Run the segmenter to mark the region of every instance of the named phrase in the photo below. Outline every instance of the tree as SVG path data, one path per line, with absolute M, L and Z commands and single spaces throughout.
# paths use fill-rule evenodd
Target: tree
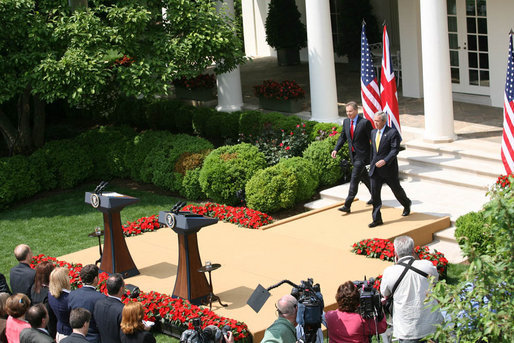
M 44 140 L 45 104 L 64 98 L 72 106 L 84 106 L 96 102 L 105 94 L 145 97 L 167 94 L 173 79 L 183 76 L 190 77 L 200 74 L 204 69 L 216 62 L 215 71 L 221 73 L 229 71 L 244 61 L 241 41 L 235 34 L 235 29 L 231 19 L 218 13 L 212 0 L 127 0 L 120 2 L 109 0 L 89 0 L 89 8 L 71 11 L 67 0 L 1 0 L 0 5 L 0 74 L 2 81 L 0 85 L 0 129 L 11 152 L 16 153 L 30 152 L 34 147 L 41 146 Z

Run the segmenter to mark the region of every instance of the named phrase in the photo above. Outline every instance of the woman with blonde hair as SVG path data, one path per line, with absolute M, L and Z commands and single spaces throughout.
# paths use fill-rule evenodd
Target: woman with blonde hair
M 122 343 L 155 343 L 156 341 L 152 334 L 149 332 L 150 328 L 144 325 L 143 321 L 144 313 L 142 304 L 138 302 L 129 302 L 123 307 L 122 316 L 120 337 Z
M 20 342 L 19 338 L 20 334 L 23 329 L 31 327 L 29 323 L 24 319 L 26 311 L 27 311 L 31 304 L 31 302 L 26 295 L 21 293 L 16 294 L 11 296 L 7 299 L 6 306 L 7 314 L 9 315 L 6 324 L 6 336 L 9 343 L 18 343 Z
M 69 322 L 70 310 L 68 306 L 68 298 L 71 287 L 68 268 L 56 268 L 51 272 L 50 277 L 48 300 L 49 305 L 56 317 L 57 321 L 57 328 L 56 341 L 57 343 L 62 339 L 68 336 L 73 332 Z

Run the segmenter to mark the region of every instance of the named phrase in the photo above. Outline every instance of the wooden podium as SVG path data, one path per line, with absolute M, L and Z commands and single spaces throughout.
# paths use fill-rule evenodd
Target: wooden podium
M 120 211 L 125 207 L 139 201 L 139 199 L 134 197 L 128 196 L 113 192 L 105 192 L 98 194 L 91 192 L 85 192 L 85 202 L 91 205 L 103 213 L 104 225 L 104 247 L 101 261 L 100 270 L 110 274 L 115 273 L 121 273 L 124 279 L 140 274 L 134 263 L 125 241 L 121 224 Z
M 179 253 L 177 273 L 174 289 L 172 295 L 189 300 L 193 304 L 201 304 L 203 300 L 207 298 L 211 292 L 209 284 L 204 273 L 197 272 L 202 266 L 199 251 L 197 237 L 197 232 L 203 227 L 217 223 L 218 219 L 206 217 L 185 211 L 171 212 L 161 211 L 159 214 L 159 223 L 169 227 L 178 234 L 178 241 Z

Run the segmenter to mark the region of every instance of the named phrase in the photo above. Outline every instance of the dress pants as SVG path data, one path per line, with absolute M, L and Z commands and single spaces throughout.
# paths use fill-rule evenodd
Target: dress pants
M 398 176 L 396 175 L 385 177 L 380 176 L 376 170 L 375 174 L 370 177 L 373 203 L 373 214 L 372 212 L 373 221 L 382 221 L 381 212 L 380 212 L 382 204 L 381 197 L 381 193 L 382 185 L 385 183 L 390 187 L 395 197 L 400 203 L 404 208 L 411 206 L 411 200 L 407 196 L 403 188 L 401 187 Z
M 359 183 L 361 180 L 371 193 L 370 183 L 370 179 L 369 174 L 366 169 L 366 165 L 364 161 L 360 160 L 354 160 L 353 167 L 351 175 L 350 185 L 348 195 L 345 201 L 344 207 L 350 208 L 353 201 L 358 191 Z

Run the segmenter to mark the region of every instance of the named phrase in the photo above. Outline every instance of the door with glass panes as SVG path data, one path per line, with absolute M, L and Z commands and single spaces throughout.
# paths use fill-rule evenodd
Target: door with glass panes
M 487 15 L 486 0 L 447 0 L 448 27 L 449 35 L 450 59 L 452 86 L 453 91 L 456 92 L 485 95 L 489 95 L 490 74 L 489 69 Z

